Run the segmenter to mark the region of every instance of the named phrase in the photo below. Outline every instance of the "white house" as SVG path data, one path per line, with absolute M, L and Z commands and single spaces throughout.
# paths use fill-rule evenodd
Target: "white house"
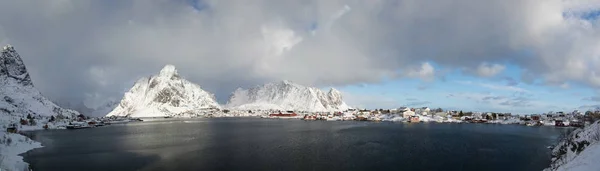
M 434 114 L 434 115 L 442 117 L 447 117 L 448 115 L 448 113 L 446 112 L 438 112 Z
M 416 113 L 410 110 L 406 111 L 404 111 L 403 114 L 404 119 L 405 118 L 409 118 L 411 116 L 415 116 L 416 114 Z

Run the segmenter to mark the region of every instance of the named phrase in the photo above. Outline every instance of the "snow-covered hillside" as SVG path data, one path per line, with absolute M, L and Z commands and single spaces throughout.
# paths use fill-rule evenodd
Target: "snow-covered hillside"
M 6 125 L 18 122 L 21 118 L 25 118 L 29 114 L 33 116 L 53 116 L 62 115 L 66 117 L 70 117 L 78 115 L 79 113 L 73 110 L 61 108 L 45 97 L 34 87 L 26 68 L 19 54 L 15 51 L 14 47 L 8 45 L 2 48 L 0 58 L 0 125 Z
M 341 93 L 332 87 L 327 94 L 315 87 L 307 87 L 285 80 L 280 82 L 270 83 L 248 89 L 239 88 L 234 92 L 232 94 L 226 106 L 230 109 L 235 110 L 283 110 L 306 111 L 314 112 L 337 111 L 343 111 L 349 108 L 343 100 Z
M 180 77 L 175 67 L 171 65 L 166 65 L 159 74 L 145 78 L 139 79 L 129 91 L 124 96 L 117 107 L 106 116 L 120 116 L 143 117 L 157 117 L 170 116 L 179 117 L 200 116 L 211 110 L 221 109 L 219 105 L 216 101 L 214 95 L 201 89 L 199 85 L 190 82 Z
M 600 167 L 599 159 L 600 161 L 600 121 L 598 121 L 593 124 L 582 129 L 578 129 L 574 131 L 554 148 L 552 152 L 553 154 L 552 163 L 550 168 L 546 169 L 546 171 L 554 170 L 561 171 L 579 171 L 598 170 Z

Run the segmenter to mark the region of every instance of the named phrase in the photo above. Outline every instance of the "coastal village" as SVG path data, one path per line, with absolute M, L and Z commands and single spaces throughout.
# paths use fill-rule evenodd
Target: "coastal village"
M 441 108 L 433 109 L 426 107 L 417 108 L 402 107 L 393 109 L 376 109 L 372 110 L 362 109 L 352 109 L 342 112 L 328 112 L 316 113 L 312 112 L 278 111 L 232 111 L 224 110 L 222 114 L 208 116 L 211 117 L 232 117 L 259 116 L 262 118 L 278 118 L 299 119 L 308 121 L 313 120 L 340 121 L 371 121 L 378 122 L 382 121 L 399 122 L 407 122 L 411 123 L 420 122 L 457 123 L 479 123 L 502 124 L 518 124 L 530 126 L 545 126 L 568 127 L 582 127 L 590 124 L 594 121 L 600 118 L 600 110 L 582 112 L 577 110 L 570 112 L 551 112 L 540 114 L 518 115 L 507 113 L 483 112 L 466 112 L 453 110 L 449 111 L 445 111 Z
M 516 124 L 530 126 L 578 127 L 583 127 L 589 125 L 600 118 L 600 110 L 582 112 L 577 110 L 570 112 L 550 112 L 541 114 L 519 115 L 508 113 L 482 112 L 468 112 L 452 110 L 446 111 L 440 108 L 432 109 L 425 107 L 417 108 L 401 107 L 393 109 L 375 109 L 371 110 L 363 109 L 351 109 L 341 112 L 318 112 L 267 110 L 250 110 L 246 111 L 213 109 L 212 112 L 208 113 L 203 116 L 189 117 L 181 117 L 184 118 L 209 118 L 232 117 L 248 117 L 268 119 L 295 119 L 307 121 L 360 121 L 383 122 L 395 122 L 418 123 L 426 122 L 449 123 L 476 123 L 499 124 Z M 10 123 L 4 126 L 7 132 L 16 133 L 19 131 L 23 131 L 45 129 L 81 129 L 99 127 L 114 124 L 120 124 L 143 121 L 144 118 L 136 118 L 117 116 L 91 118 L 82 114 L 71 118 L 60 115 L 56 117 L 35 116 L 29 115 L 25 118 L 21 118 L 19 123 Z M 153 117 L 156 118 L 173 118 L 171 117 Z

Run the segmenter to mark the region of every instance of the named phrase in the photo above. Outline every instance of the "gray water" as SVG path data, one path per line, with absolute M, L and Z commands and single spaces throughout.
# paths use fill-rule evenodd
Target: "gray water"
M 271 170 L 476 170 L 541 170 L 550 164 L 550 151 L 546 147 L 554 142 L 558 135 L 567 129 L 547 127 L 529 127 L 517 125 L 419 123 L 363 122 L 341 122 L 232 118 L 216 118 L 218 119 L 170 120 L 159 120 L 108 126 L 91 129 L 71 130 L 53 130 L 29 132 L 29 136 L 45 146 L 28 152 L 23 155 L 34 170 L 58 170 L 62 171 L 77 170 Z

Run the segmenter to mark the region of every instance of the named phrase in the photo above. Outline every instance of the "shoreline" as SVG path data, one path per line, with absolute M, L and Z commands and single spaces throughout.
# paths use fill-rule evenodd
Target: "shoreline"
M 552 157 L 550 166 L 544 169 L 544 171 L 560 171 L 564 170 L 573 171 L 585 171 L 600 168 L 600 163 L 596 162 L 599 157 L 600 159 L 600 121 L 596 121 L 596 122 L 587 127 L 574 130 L 573 132 L 558 141 L 552 150 Z
M 0 146 L 0 170 L 29 170 L 29 163 L 26 163 L 21 155 L 29 151 L 34 149 L 43 147 L 41 143 L 33 140 L 23 135 L 16 133 L 10 133 L 2 131 L 0 134 L 1 141 Z
M 24 157 L 20 155 L 31 150 L 44 147 L 41 143 L 19 133 L 9 133 L 4 131 L 0 131 L 0 171 L 9 170 L 29 170 L 29 163 L 25 162 Z M 578 158 L 580 153 L 576 153 L 578 154 L 570 158 L 570 160 L 566 161 L 561 161 L 562 163 L 557 167 L 555 163 L 556 162 L 554 158 L 551 159 L 551 165 L 543 171 L 556 170 L 564 170 L 567 165 L 569 170 L 573 169 L 572 163 L 581 163 L 580 161 L 574 162 Z M 552 150 L 554 152 L 560 145 L 565 143 L 565 139 L 557 142 Z M 593 142 L 588 147 L 592 149 L 591 147 L 599 147 L 595 149 L 600 149 L 600 144 L 597 142 Z M 30 127 L 24 131 L 38 131 L 44 129 Z M 246 117 L 241 116 L 237 117 L 213 117 L 216 118 L 258 118 L 256 117 Z M 263 118 L 261 119 L 278 120 L 286 120 L 288 119 L 268 118 Z M 194 119 L 187 117 L 173 117 L 179 119 Z M 574 136 L 573 134 L 579 132 L 575 131 L 568 136 Z M 581 153 L 588 152 L 589 154 L 589 149 L 581 152 Z M 441 123 L 448 123 L 453 124 L 450 122 L 438 122 Z M 584 127 L 579 133 L 585 131 Z M 596 126 L 599 122 L 592 124 Z M 497 124 L 499 123 L 486 123 L 489 124 Z M 386 122 L 394 122 L 392 121 L 383 121 Z M 156 119 L 162 119 L 161 117 Z M 422 123 L 428 123 L 427 121 Z M 520 125 L 519 123 L 514 125 Z M 10 140 L 10 143 L 6 142 Z M 505 124 L 498 124 L 501 125 L 505 125 Z M 434 121 L 433 121 L 435 123 L 439 123 Z M 509 125 L 513 124 L 506 124 Z

